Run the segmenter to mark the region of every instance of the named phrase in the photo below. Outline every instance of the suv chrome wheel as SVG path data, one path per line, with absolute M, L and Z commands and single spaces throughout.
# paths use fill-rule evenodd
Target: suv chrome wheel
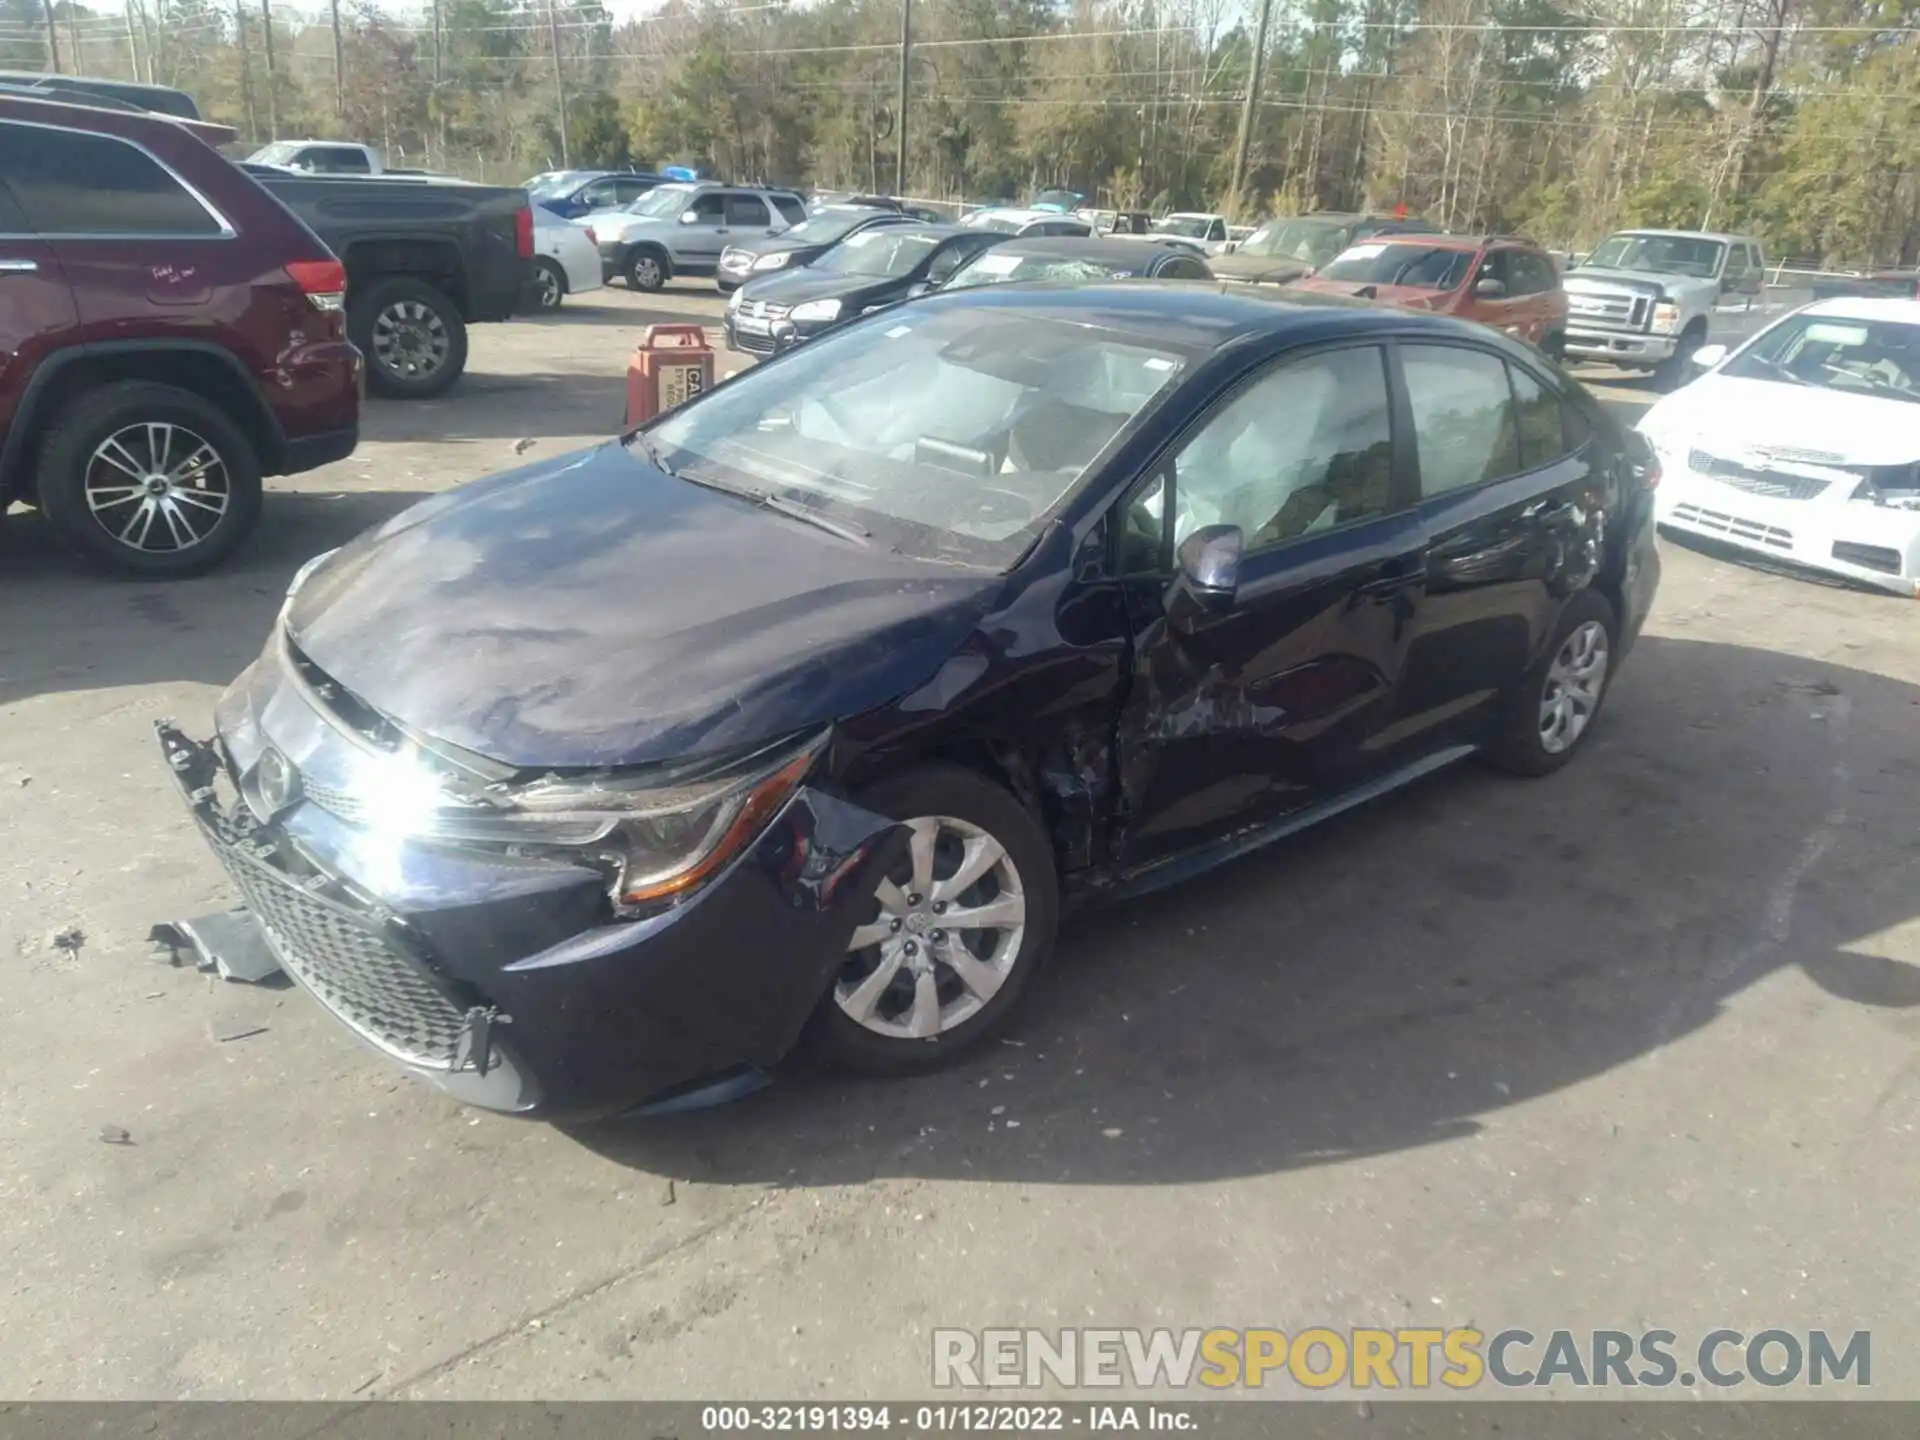
M 880 881 L 875 893 L 878 917 L 855 931 L 833 996 L 842 1013 L 865 1029 L 891 1039 L 932 1039 L 963 1024 L 979 1013 L 1004 986 L 1020 957 L 1027 919 L 1027 901 L 1021 875 L 1006 847 L 985 829 L 962 819 L 940 816 L 910 819 L 910 868 Z
M 91 450 L 83 482 L 84 496 L 93 519 L 119 544 L 140 551 L 184 551 L 202 543 L 226 515 L 232 496 L 232 482 L 225 459 L 204 437 L 182 426 L 161 422 L 148 422 L 119 428 Z
M 1557 755 L 1571 748 L 1579 739 L 1598 708 L 1606 681 L 1609 661 L 1608 637 L 1604 625 L 1591 619 L 1571 630 L 1550 665 L 1541 695 L 1539 714 L 1540 745 L 1547 753 Z
M 371 337 L 375 360 L 393 375 L 410 380 L 426 379 L 445 367 L 453 345 L 445 323 L 431 307 L 418 300 L 395 300 L 379 311 L 375 318 Z

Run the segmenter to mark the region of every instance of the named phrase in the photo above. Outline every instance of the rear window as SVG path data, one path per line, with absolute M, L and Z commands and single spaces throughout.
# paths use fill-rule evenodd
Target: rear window
M 1447 291 L 1460 287 L 1473 263 L 1474 251 L 1376 240 L 1352 246 L 1321 269 L 1320 278 L 1360 284 L 1375 284 Z
M 33 230 L 48 236 L 208 236 L 222 233 L 222 223 L 149 154 L 127 142 L 103 135 L 0 123 L 0 173 Z

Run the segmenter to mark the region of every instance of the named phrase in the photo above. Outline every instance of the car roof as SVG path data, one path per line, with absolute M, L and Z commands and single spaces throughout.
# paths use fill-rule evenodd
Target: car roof
M 1074 218 L 1070 213 L 1053 210 L 1044 210 L 1011 206 L 988 206 L 969 214 L 968 220 L 986 216 L 1021 223 L 1040 221 L 1056 222 L 1064 218 Z
M 937 224 L 920 221 L 909 221 L 903 224 L 892 224 L 885 227 L 889 234 L 900 234 L 925 237 L 938 240 L 958 235 L 977 233 L 977 227 L 973 229 L 955 224 Z
M 1411 331 L 1485 340 L 1487 328 L 1444 316 L 1380 306 L 1350 297 L 1305 292 L 1286 287 L 1257 287 L 1264 293 L 1249 293 L 1249 287 L 1155 280 L 1151 281 L 1108 281 L 1069 286 L 988 285 L 931 294 L 915 305 L 977 304 L 1010 309 L 1033 317 L 1190 350 L 1215 350 L 1249 338 L 1291 332 L 1303 343 L 1323 338 Z
M 1907 324 L 1920 324 L 1920 300 L 1894 297 L 1855 297 L 1832 297 L 1809 304 L 1798 313 L 1852 319 L 1886 321 Z
M 983 254 L 1087 259 L 1134 266 L 1142 264 L 1142 257 L 1157 254 L 1197 258 L 1197 251 L 1156 235 L 1127 238 L 1104 236 L 1032 236 L 1009 239 Z
M 1674 229 L 1636 227 L 1609 231 L 1608 235 L 1624 235 L 1675 238 L 1704 239 L 1725 242 L 1747 242 L 1758 243 L 1753 236 L 1724 232 L 1710 232 Z
M 106 102 L 95 103 L 95 97 L 0 86 L 0 104 L 9 117 L 22 122 L 137 139 L 140 126 L 164 125 L 187 131 L 212 147 L 231 143 L 239 137 L 233 126 Z

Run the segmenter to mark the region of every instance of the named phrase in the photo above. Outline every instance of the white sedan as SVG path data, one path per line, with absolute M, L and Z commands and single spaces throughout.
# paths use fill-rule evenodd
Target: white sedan
M 1656 404 L 1637 426 L 1660 456 L 1657 521 L 1668 527 L 1900 594 L 1920 598 L 1920 301 L 1846 298 L 1817 302 L 1778 321 L 1729 353 L 1724 345 L 1704 345 L 1693 358 L 1706 372 Z
M 600 253 L 590 231 L 536 204 L 533 211 L 535 221 L 534 234 L 536 293 L 541 311 L 557 310 L 567 294 L 600 288 L 603 283 Z

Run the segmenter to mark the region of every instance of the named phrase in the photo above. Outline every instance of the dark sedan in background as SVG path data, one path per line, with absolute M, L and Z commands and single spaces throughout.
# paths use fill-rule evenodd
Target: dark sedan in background
M 870 312 L 939 287 L 963 265 L 1010 237 L 992 230 L 915 223 L 862 230 L 845 238 L 801 271 L 755 279 L 732 295 L 722 324 L 725 341 L 730 349 L 760 355 L 775 354 Z
M 1150 238 L 1041 237 L 1011 240 L 980 254 L 956 271 L 942 288 L 950 291 L 997 283 L 1037 281 L 1076 283 L 1120 279 L 1213 280 L 1207 262 L 1184 245 Z
M 1047 959 L 1064 902 L 1152 890 L 1479 752 L 1527 776 L 1557 770 L 1584 742 L 1657 586 L 1649 450 L 1536 352 L 1479 325 L 1388 310 L 1137 282 L 1079 287 L 985 286 L 890 310 L 745 372 L 626 438 L 433 496 L 299 573 L 261 657 L 220 700 L 212 743 L 159 727 L 170 767 L 282 965 L 355 1033 L 409 1071 L 482 1106 L 557 1117 L 609 1113 L 773 1065 L 805 1035 L 835 1064 L 891 1075 L 930 1069 L 1001 1031 Z
M 806 219 L 779 234 L 748 239 L 729 246 L 722 252 L 716 273 L 716 288 L 728 294 L 751 279 L 808 265 L 850 235 L 878 226 L 914 223 L 896 209 L 850 204 L 811 211 Z

